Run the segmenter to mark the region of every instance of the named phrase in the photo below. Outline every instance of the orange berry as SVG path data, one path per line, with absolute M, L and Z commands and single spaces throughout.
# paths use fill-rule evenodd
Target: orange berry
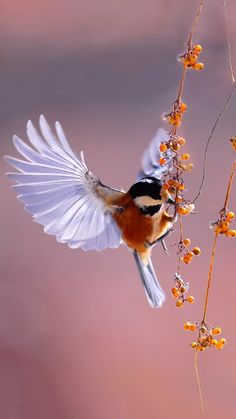
M 191 322 L 186 322 L 184 325 L 184 329 L 186 330 L 190 330 Z
M 165 143 L 161 143 L 159 147 L 159 149 L 161 152 L 165 152 L 167 149 L 167 145 Z
M 189 238 L 185 238 L 183 241 L 184 245 L 188 247 L 191 243 L 191 240 Z
M 187 302 L 191 304 L 194 303 L 194 297 L 192 296 L 188 296 L 187 298 Z M 195 330 L 195 329 L 194 328 L 194 330 Z
M 222 228 L 218 225 L 216 225 L 214 229 L 214 231 L 217 235 L 218 234 L 222 233 Z
M 219 341 L 218 341 L 216 345 L 215 346 L 218 350 L 222 350 L 224 346 L 224 344 Z
M 196 325 L 192 323 L 191 322 L 189 329 L 191 331 L 195 331 L 196 329 Z
M 197 342 L 192 342 L 190 346 L 194 349 L 196 349 L 198 345 Z
M 205 349 L 205 347 L 204 347 L 200 344 L 197 345 L 197 350 L 200 351 L 204 351 Z
M 227 236 L 230 237 L 236 237 L 236 230 L 228 230 L 227 232 Z
M 180 292 L 179 292 L 178 288 L 174 287 L 173 289 L 172 287 L 172 294 L 174 298 L 178 298 L 180 296 Z
M 227 221 L 228 220 L 232 220 L 235 216 L 235 215 L 233 211 L 229 211 L 226 216 Z
M 191 260 L 193 260 L 187 257 L 185 255 L 182 259 L 182 261 L 186 264 L 192 263 L 191 262 Z
M 219 327 L 217 327 L 213 329 L 212 332 L 213 335 L 217 335 L 221 334 L 221 328 Z
M 188 215 L 190 211 L 189 210 L 189 209 L 183 206 L 182 207 L 178 207 L 176 211 L 181 215 Z
M 190 64 L 195 64 L 195 62 L 196 62 L 198 58 L 197 54 L 191 54 L 189 58 L 190 60 Z
M 187 258 L 192 259 L 194 257 L 194 253 L 192 252 L 187 252 L 186 255 Z
M 186 142 L 186 141 L 183 137 L 179 137 L 177 141 L 180 146 L 184 146 Z
M 185 189 L 185 185 L 184 184 L 180 184 L 179 183 L 178 188 L 180 191 L 184 191 Z
M 186 287 L 182 286 L 181 286 L 179 290 L 181 294 L 184 294 L 186 291 Z
M 191 172 L 194 167 L 194 165 L 195 164 L 191 163 L 187 165 L 186 170 L 187 172 Z
M 204 68 L 204 64 L 202 63 L 195 63 L 193 68 L 196 70 L 203 70 Z
M 222 344 L 225 345 L 226 343 L 226 339 L 224 338 L 222 338 L 218 341 Z
M 195 256 L 196 254 L 196 256 L 201 254 L 201 251 L 199 247 L 194 247 L 192 251 L 194 254 Z
M 179 151 L 180 147 L 181 146 L 177 143 L 173 143 L 171 147 L 172 150 L 176 152 Z
M 174 185 L 175 181 L 173 179 L 169 179 L 168 182 L 169 185 L 172 186 Z
M 184 303 L 183 302 L 182 300 L 177 300 L 176 303 L 176 307 L 181 308 L 182 308 Z
M 164 165 L 166 163 L 166 159 L 164 158 L 160 158 L 159 161 L 160 165 Z
M 216 339 L 210 338 L 210 344 L 214 346 L 216 345 L 218 341 Z
M 222 221 L 221 226 L 222 230 L 224 231 L 228 230 L 229 226 L 230 228 L 230 223 L 226 221 Z
M 186 103 L 182 102 L 180 106 L 181 111 L 184 112 L 187 110 L 187 106 Z
M 197 52 L 197 54 L 201 53 L 202 49 L 202 46 L 198 44 L 196 45 L 195 45 L 193 49 L 196 54 Z
M 187 166 L 181 162 L 180 161 L 179 166 L 184 172 L 187 168 Z
M 190 156 L 188 153 L 184 153 L 183 155 L 182 153 L 181 159 L 185 161 L 188 160 L 189 160 Z

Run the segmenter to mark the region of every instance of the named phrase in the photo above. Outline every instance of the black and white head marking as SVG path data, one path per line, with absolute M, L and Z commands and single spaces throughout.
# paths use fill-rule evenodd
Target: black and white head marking
M 137 206 L 141 209 L 143 213 L 149 215 L 153 215 L 160 210 L 160 208 L 163 203 L 163 199 L 161 195 L 162 183 L 160 180 L 154 177 L 149 176 L 143 178 L 138 182 L 136 183 L 130 188 L 129 193 Z

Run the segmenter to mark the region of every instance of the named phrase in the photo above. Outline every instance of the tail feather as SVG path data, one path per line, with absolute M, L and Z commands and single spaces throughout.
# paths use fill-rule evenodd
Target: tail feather
M 134 251 L 133 253 L 140 275 L 148 300 L 149 304 L 154 308 L 158 308 L 162 306 L 162 305 L 165 300 L 165 295 L 157 279 L 152 263 L 150 258 L 148 259 L 148 263 L 146 266 L 143 262 L 140 256 L 137 251 Z

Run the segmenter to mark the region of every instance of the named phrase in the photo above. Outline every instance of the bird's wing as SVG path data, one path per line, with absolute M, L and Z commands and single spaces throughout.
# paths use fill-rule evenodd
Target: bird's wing
M 85 250 L 95 249 L 99 251 L 109 247 L 114 248 L 118 247 L 121 241 L 121 233 L 112 217 L 112 204 L 107 203 L 112 201 L 113 196 L 120 196 L 124 192 L 105 187 L 88 169 L 84 160 L 83 151 L 79 159 L 72 151 L 60 124 L 56 122 L 55 126 L 57 137 L 52 131 L 45 118 L 41 116 L 39 120 L 41 136 L 37 131 L 30 120 L 27 125 L 27 134 L 32 148 L 16 136 L 12 137 L 15 147 L 26 160 L 20 160 L 6 155 L 5 159 L 19 172 L 15 173 L 7 173 L 8 177 L 18 183 L 12 187 L 19 194 L 18 199 L 24 203 L 26 211 L 32 214 L 34 220 L 38 223 L 43 225 L 46 233 L 55 235 L 59 242 L 66 243 L 72 248 L 81 248 Z
M 170 167 L 171 161 L 175 153 L 168 149 L 165 153 L 160 152 L 159 147 L 162 142 L 169 141 L 169 135 L 164 129 L 160 128 L 150 142 L 149 147 L 145 150 L 143 154 L 141 163 L 142 169 L 138 176 L 138 180 L 146 176 L 152 176 L 161 179 L 168 171 Z M 160 159 L 165 156 L 166 163 L 162 165 L 160 163 Z

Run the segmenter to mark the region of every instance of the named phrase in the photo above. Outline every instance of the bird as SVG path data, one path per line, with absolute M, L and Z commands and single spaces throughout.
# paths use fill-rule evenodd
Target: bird
M 144 152 L 142 159 L 142 169 L 139 173 L 134 183 L 126 193 L 123 189 L 112 188 L 102 183 L 100 179 L 89 170 L 82 150 L 79 156 L 72 150 L 60 123 L 56 121 L 54 132 L 42 114 L 39 119 L 40 133 L 30 120 L 27 124 L 26 131 L 30 145 L 23 141 L 17 136 L 13 135 L 13 144 L 24 160 L 9 156 L 3 158 L 18 171 L 5 175 L 17 184 L 12 187 L 18 195 L 17 197 L 24 205 L 25 210 L 31 214 L 35 222 L 44 226 L 44 233 L 56 236 L 57 242 L 66 243 L 71 249 L 94 250 L 99 251 L 109 248 L 116 248 L 124 243 L 133 254 L 148 301 L 152 308 L 160 308 L 165 300 L 165 294 L 156 276 L 151 259 L 152 249 L 158 242 L 162 243 L 165 249 L 164 239 L 173 229 L 173 225 L 176 220 L 176 213 L 168 214 L 166 206 L 175 204 L 168 192 L 163 187 L 163 176 L 169 172 L 173 152 L 169 150 L 165 155 L 166 163 L 161 165 L 159 161 L 162 154 L 159 149 L 160 143 L 169 139 L 167 132 L 161 127 Z

